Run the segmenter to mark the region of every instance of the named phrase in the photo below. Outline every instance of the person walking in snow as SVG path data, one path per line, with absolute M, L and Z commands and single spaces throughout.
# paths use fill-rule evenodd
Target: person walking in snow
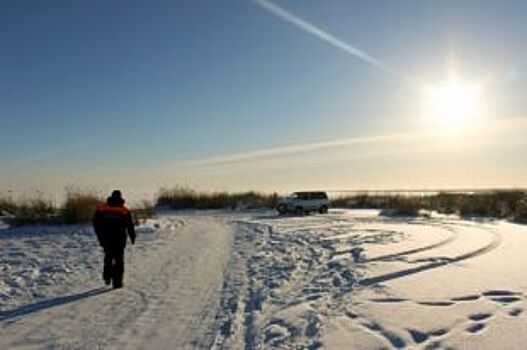
M 125 201 L 122 197 L 120 190 L 114 190 L 108 198 L 106 204 L 101 204 L 94 214 L 93 221 L 93 227 L 100 245 L 104 251 L 104 257 L 103 278 L 106 285 L 112 284 L 114 289 L 123 288 L 124 260 L 124 253 L 128 235 L 132 245 L 134 245 L 136 236 L 131 210 L 124 206 Z

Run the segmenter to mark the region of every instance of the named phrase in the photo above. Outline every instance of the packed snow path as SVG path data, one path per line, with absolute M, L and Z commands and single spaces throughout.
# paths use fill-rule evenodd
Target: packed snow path
M 0 349 L 158 349 L 209 348 L 215 337 L 216 325 L 215 321 L 225 268 L 229 259 L 233 234 L 225 219 L 208 217 L 167 216 L 158 220 L 151 229 L 140 229 L 133 258 L 128 255 L 124 289 L 114 291 L 101 286 L 100 273 L 101 254 L 94 241 L 93 233 L 87 228 L 75 233 L 61 234 L 54 232 L 41 233 L 42 229 L 34 228 L 32 233 L 20 229 L 16 232 L 0 233 L 3 257 L 16 253 L 26 259 L 41 259 L 34 270 L 39 270 L 46 261 L 45 250 L 53 250 L 54 255 L 50 260 L 63 261 L 53 266 L 62 268 L 60 275 L 69 275 L 64 270 L 75 269 L 78 264 L 86 265 L 83 273 L 71 273 L 70 278 L 58 281 L 62 286 L 62 293 L 53 290 L 54 297 L 40 298 L 36 301 L 5 309 L 0 312 Z M 36 247 L 34 255 L 16 248 L 17 244 L 26 244 L 25 250 L 29 241 Z M 25 286 L 31 287 L 31 281 L 22 281 L 28 276 L 20 274 L 21 282 Z M 63 267 L 68 259 L 78 259 L 68 267 Z M 77 254 L 74 258 L 64 254 L 72 250 Z M 28 266 L 28 261 L 20 261 L 18 265 Z M 22 299 L 30 298 L 24 295 L 14 295 Z M 13 264 L 11 270 L 16 270 L 17 264 Z M 52 288 L 41 284 L 42 289 Z M 4 298 L 5 303 L 14 300 Z M 12 275 L 18 271 L 7 271 Z

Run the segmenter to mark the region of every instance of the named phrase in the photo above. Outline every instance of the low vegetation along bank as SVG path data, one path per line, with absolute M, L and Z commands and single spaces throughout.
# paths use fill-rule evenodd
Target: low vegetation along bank
M 265 194 L 252 191 L 235 193 L 231 193 L 223 191 L 219 192 L 198 192 L 194 190 L 183 187 L 177 187 L 170 189 L 162 189 L 158 196 L 157 205 L 162 206 L 167 206 L 173 209 L 244 209 L 275 208 L 279 197 L 276 193 L 270 194 Z
M 393 215 L 417 216 L 422 209 L 447 214 L 457 214 L 464 217 L 485 217 L 511 220 L 522 223 L 527 223 L 527 191 L 490 191 L 471 194 L 463 193 L 440 193 L 435 195 L 415 196 L 389 195 L 367 195 L 369 194 L 336 197 L 331 200 L 330 206 L 336 208 L 371 208 L 382 209 L 385 213 Z M 14 226 L 45 223 L 62 224 L 89 223 L 97 206 L 105 199 L 101 196 L 91 192 L 69 191 L 63 205 L 58 206 L 38 195 L 33 198 L 24 200 L 0 199 L 0 215 L 3 220 Z M 163 189 L 159 192 L 156 202 L 156 206 L 164 206 L 174 209 L 268 209 L 275 208 L 279 198 L 278 193 L 266 194 L 252 191 L 235 193 L 223 192 L 200 192 L 187 188 L 178 186 L 171 189 Z M 155 215 L 155 208 L 152 202 L 144 201 L 133 208 L 135 222 L 139 222 Z
M 472 193 L 441 193 L 434 195 L 413 196 L 391 195 L 364 195 L 343 196 L 331 199 L 330 206 L 335 208 L 369 208 L 382 209 L 391 214 L 398 215 L 414 216 L 419 214 L 420 210 L 428 210 L 448 214 L 456 214 L 466 217 L 475 216 L 504 219 L 511 219 L 518 222 L 527 222 L 527 191 L 495 191 Z M 255 192 L 232 193 L 224 192 L 200 192 L 180 186 L 170 189 L 162 189 L 158 196 L 157 205 L 166 206 L 175 209 L 238 209 L 275 208 L 279 198 L 276 193 L 266 194 Z
M 440 193 L 435 195 L 419 196 L 393 196 L 357 195 L 337 198 L 332 200 L 332 206 L 336 207 L 355 208 L 374 208 L 385 209 L 389 212 L 396 215 L 418 215 L 420 210 L 429 210 L 447 214 L 457 214 L 464 217 L 485 217 L 512 220 L 518 222 L 527 223 L 527 191 L 490 191 L 472 194 L 458 193 Z
M 20 200 L 16 200 L 9 198 L 0 198 L 0 215 L 3 221 L 13 226 L 20 226 L 34 224 L 81 224 L 91 222 L 94 213 L 97 208 L 105 199 L 103 197 L 91 192 L 81 192 L 69 191 L 64 202 L 61 206 L 56 206 L 49 200 L 40 195 L 28 199 Z M 155 211 L 153 204 L 145 201 L 133 209 L 135 222 L 140 222 L 154 215 Z

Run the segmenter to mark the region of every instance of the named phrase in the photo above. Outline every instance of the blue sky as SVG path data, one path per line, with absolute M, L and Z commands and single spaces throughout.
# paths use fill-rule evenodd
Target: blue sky
M 527 148 L 517 133 L 525 129 L 527 63 L 527 4 L 523 1 L 339 1 L 284 0 L 272 2 L 400 72 L 396 77 L 292 25 L 249 0 L 215 1 L 7 1 L 0 2 L 0 164 L 0 191 L 57 190 L 71 184 L 104 189 L 116 186 L 146 192 L 178 182 L 205 189 L 241 189 L 354 188 L 482 186 L 523 186 L 525 182 Z M 408 135 L 401 140 L 318 148 L 257 157 L 248 152 L 370 136 L 418 134 L 432 125 L 421 116 L 420 92 L 408 80 L 436 84 L 445 80 L 452 64 L 464 81 L 485 84 L 485 116 L 456 139 L 435 137 L 433 145 Z M 241 160 L 202 165 L 192 162 L 242 153 Z M 468 159 L 478 172 L 465 170 Z M 394 148 L 408 152 L 394 154 Z

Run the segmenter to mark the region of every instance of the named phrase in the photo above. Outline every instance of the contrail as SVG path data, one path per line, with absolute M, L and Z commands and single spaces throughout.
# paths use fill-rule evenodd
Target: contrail
M 381 61 L 357 47 L 351 45 L 338 38 L 324 30 L 308 22 L 294 14 L 275 4 L 268 0 L 252 0 L 258 5 L 272 14 L 286 22 L 291 24 L 307 33 L 308 33 L 357 58 L 395 77 L 409 80 L 409 79 L 396 70 L 390 67 Z

